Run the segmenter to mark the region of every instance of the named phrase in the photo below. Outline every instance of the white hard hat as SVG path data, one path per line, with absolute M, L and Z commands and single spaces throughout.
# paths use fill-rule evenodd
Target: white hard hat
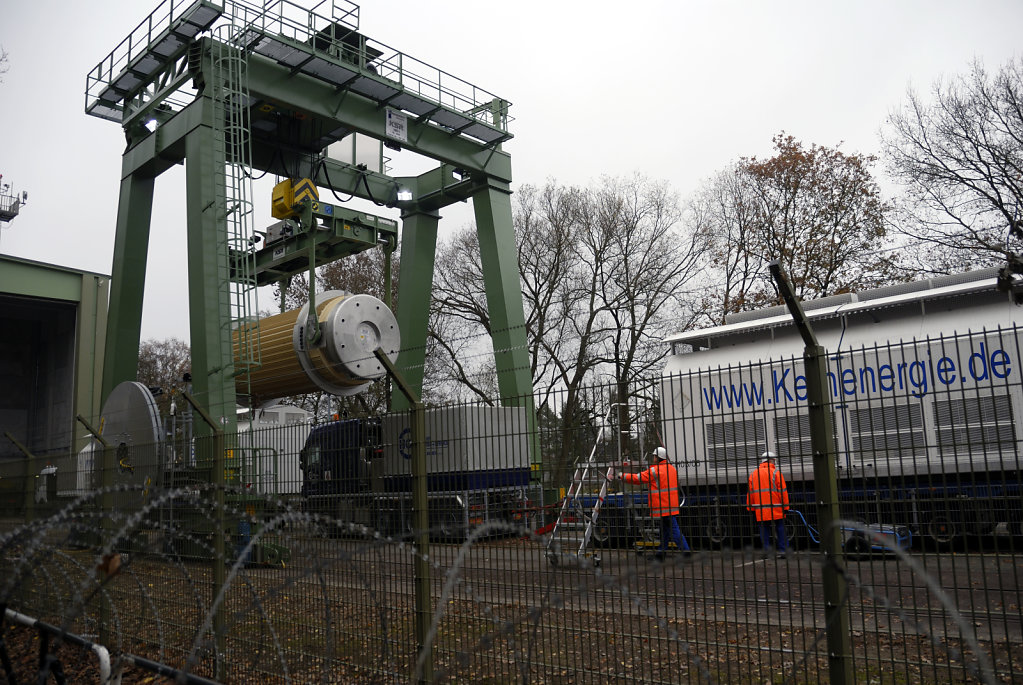
M 774 453 L 770 451 L 766 451 L 762 454 L 762 458 L 763 460 L 772 459 L 776 459 L 777 455 Z
M 663 447 L 657 447 L 654 451 L 650 456 L 651 461 L 664 460 L 668 460 L 668 455 L 667 450 Z

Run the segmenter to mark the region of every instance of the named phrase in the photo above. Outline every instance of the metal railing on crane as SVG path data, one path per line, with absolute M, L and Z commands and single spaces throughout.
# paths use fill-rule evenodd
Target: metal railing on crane
M 310 10 L 285 0 L 258 6 L 242 0 L 166 0 L 87 74 L 85 112 L 127 125 L 134 117 L 147 116 L 159 101 L 177 112 L 191 101 L 197 93 L 187 74 L 187 47 L 198 37 L 225 25 L 244 28 L 244 33 L 234 36 L 234 44 L 290 67 L 294 70 L 388 104 L 388 106 L 490 146 L 508 139 L 509 101 L 359 33 L 359 6 L 347 0 L 332 0 L 329 17 L 318 13 L 325 0 Z

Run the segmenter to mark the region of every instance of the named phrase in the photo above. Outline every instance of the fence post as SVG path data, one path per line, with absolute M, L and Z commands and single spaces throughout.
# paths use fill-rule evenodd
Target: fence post
M 117 456 L 114 450 L 107 440 L 101 434 L 103 422 L 101 418 L 99 431 L 91 425 L 80 413 L 76 418 L 86 429 L 102 446 L 101 458 L 99 459 L 101 496 L 100 497 L 101 519 L 101 530 L 111 535 L 114 529 L 113 518 L 114 499 L 112 490 L 114 483 L 114 471 L 117 466 Z M 100 644 L 109 645 L 109 626 L 111 618 L 109 602 L 101 597 L 98 638 Z M 97 468 L 94 455 L 93 460 L 93 469 Z
M 419 683 L 429 683 L 433 681 L 433 663 L 432 642 L 427 640 L 429 630 L 432 620 L 432 605 L 430 588 L 429 543 L 429 523 L 425 437 L 425 409 L 417 393 L 406 382 L 383 351 L 379 347 L 373 352 L 384 366 L 412 407 L 411 436 L 413 450 L 411 462 L 412 481 L 413 535 L 416 552 L 413 558 L 413 571 L 415 614 L 415 634 L 422 667 L 419 676 Z
M 851 631 L 848 611 L 845 603 L 848 598 L 848 585 L 842 567 L 842 545 L 841 532 L 836 524 L 840 517 L 836 468 L 835 464 L 837 451 L 834 439 L 833 422 L 827 397 L 826 351 L 818 342 L 804 311 L 778 261 L 774 259 L 768 267 L 803 339 L 805 345 L 804 354 L 815 487 L 822 551 L 825 557 L 822 573 L 830 682 L 835 685 L 852 685 L 854 678 L 852 659 Z
M 3 434 L 13 443 L 15 447 L 25 455 L 23 504 L 24 510 L 24 518 L 25 522 L 29 522 L 35 519 L 35 476 L 39 473 L 37 457 L 8 432 Z
M 217 594 L 222 590 L 226 591 L 225 496 L 225 443 L 223 429 L 195 400 L 189 392 L 183 390 L 181 394 L 213 432 L 214 438 L 211 481 L 214 487 L 214 497 L 216 511 L 213 538 L 214 553 L 213 568 L 213 587 L 211 595 L 211 603 L 216 600 Z M 224 608 L 227 599 L 225 594 L 223 602 L 215 607 L 212 621 L 214 637 L 214 679 L 223 682 L 225 673 L 226 627 Z

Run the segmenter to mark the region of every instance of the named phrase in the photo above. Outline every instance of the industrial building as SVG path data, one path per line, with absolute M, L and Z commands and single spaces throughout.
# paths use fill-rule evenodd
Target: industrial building
M 79 414 L 91 418 L 99 413 L 104 344 L 110 276 L 0 254 L 0 370 L 0 431 L 5 437 L 0 442 L 0 460 L 6 462 L 25 457 L 20 445 L 44 462 L 80 449 L 86 442 L 86 431 L 74 418 Z

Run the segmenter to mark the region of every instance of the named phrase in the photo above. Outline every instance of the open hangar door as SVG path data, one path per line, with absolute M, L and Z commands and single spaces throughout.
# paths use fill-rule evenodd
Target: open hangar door
M 77 303 L 0 294 L 0 329 L 5 333 L 0 338 L 0 419 L 0 425 L 36 455 L 44 458 L 66 454 L 71 449 L 75 378 L 75 348 Z M 0 456 L 6 459 L 24 457 L 10 440 L 4 440 L 0 445 Z

